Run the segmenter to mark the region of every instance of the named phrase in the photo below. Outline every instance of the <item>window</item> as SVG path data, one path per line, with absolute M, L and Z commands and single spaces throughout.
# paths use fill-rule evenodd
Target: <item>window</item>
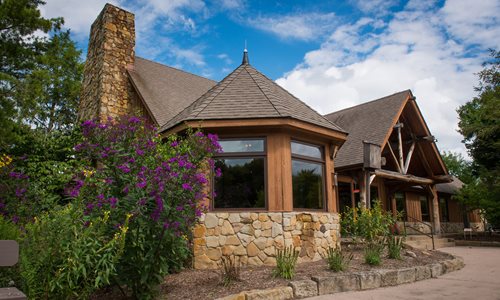
M 402 219 L 405 220 L 406 220 L 406 205 L 405 194 L 401 192 L 396 192 L 394 198 L 395 196 L 396 204 L 396 209 L 398 213 L 402 213 Z
M 370 206 L 372 209 L 375 205 L 375 202 L 378 201 L 380 201 L 378 193 L 378 187 L 376 186 L 370 186 Z M 383 204 L 381 203 L 380 203 L 381 205 Z
M 214 178 L 213 183 L 214 198 L 213 207 L 215 209 L 253 208 L 262 209 L 266 207 L 265 170 L 266 160 L 265 139 L 261 138 L 253 139 L 221 139 L 219 142 L 223 150 L 215 159 L 215 167 L 220 168 L 222 175 Z
M 314 209 L 325 209 L 324 198 L 324 171 L 323 148 L 319 146 L 307 144 L 295 141 L 291 141 L 292 165 L 292 177 L 293 199 L 293 208 Z
M 422 221 L 430 221 L 430 217 L 429 210 L 428 200 L 426 196 L 419 196 L 420 203 L 421 205 L 421 209 Z

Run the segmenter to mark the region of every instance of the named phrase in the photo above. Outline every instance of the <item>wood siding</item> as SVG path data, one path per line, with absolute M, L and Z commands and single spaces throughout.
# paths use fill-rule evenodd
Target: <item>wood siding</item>
M 407 215 L 412 218 L 422 221 L 421 206 L 421 204 L 419 198 L 421 195 L 417 193 L 407 192 L 405 193 L 406 201 L 406 205 Z M 410 219 L 408 219 L 409 222 L 413 221 Z

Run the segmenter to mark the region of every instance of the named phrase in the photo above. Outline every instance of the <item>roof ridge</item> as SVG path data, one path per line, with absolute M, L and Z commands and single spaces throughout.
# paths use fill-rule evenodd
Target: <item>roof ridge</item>
M 244 68 L 240 68 L 241 66 L 232 72 L 208 91 L 199 98 L 193 102 L 193 104 L 204 97 L 213 90 L 214 90 L 218 87 L 223 85 L 221 84 L 224 82 L 225 86 L 216 93 L 212 98 L 205 106 L 206 107 L 221 93 L 227 88 L 229 84 L 233 82 L 241 73 Z M 196 118 L 203 110 L 202 108 L 202 110 L 198 112 L 195 116 Z M 229 80 L 229 77 L 233 76 L 235 77 Z M 228 82 L 226 84 L 224 81 L 227 79 Z M 237 75 L 235 73 L 238 71 Z
M 204 77 L 200 75 L 195 74 L 190 72 L 188 72 L 179 68 L 177 68 L 164 64 L 148 59 L 139 56 L 135 56 L 135 58 L 138 58 L 160 66 L 164 67 L 178 71 L 191 75 L 204 79 L 212 81 L 216 83 L 218 82 L 214 80 L 209 78 Z
M 354 109 L 361 106 L 373 103 L 374 102 L 380 101 L 393 96 L 397 94 L 400 94 L 406 92 L 411 92 L 411 89 L 408 89 L 401 91 L 385 96 L 372 100 L 365 102 L 352 106 L 336 111 L 332 112 L 329 113 L 324 115 L 326 118 L 326 116 L 330 116 L 335 114 L 349 110 Z
M 268 100 L 269 102 L 277 113 L 278 113 L 279 116 L 284 116 L 276 107 L 272 100 L 270 98 L 265 91 L 264 91 L 256 80 L 249 71 L 245 69 L 247 72 L 259 89 Z M 258 72 L 257 70 L 250 65 L 246 65 L 253 69 Z

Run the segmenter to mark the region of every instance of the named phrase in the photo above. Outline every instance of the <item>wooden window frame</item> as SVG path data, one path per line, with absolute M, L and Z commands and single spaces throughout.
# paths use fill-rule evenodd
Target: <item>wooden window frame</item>
M 267 158 L 268 155 L 267 150 L 267 136 L 255 136 L 250 137 L 234 137 L 220 138 L 219 141 L 233 141 L 256 140 L 263 140 L 263 151 L 253 152 L 233 152 L 223 153 L 225 152 L 217 153 L 213 158 L 214 160 L 221 159 L 243 159 L 264 158 L 264 198 L 265 203 L 264 207 L 254 208 L 215 208 L 215 198 L 214 194 L 215 190 L 215 180 L 216 180 L 213 168 L 211 171 L 211 189 L 210 193 L 212 201 L 210 201 L 209 209 L 210 211 L 219 212 L 238 211 L 236 212 L 251 211 L 255 211 L 262 212 L 268 210 L 268 193 L 267 189 L 268 185 Z
M 292 177 L 292 211 L 304 211 L 321 212 L 328 211 L 327 203 L 326 198 L 326 170 L 325 149 L 324 145 L 320 145 L 307 142 L 296 139 L 291 138 L 290 142 L 291 164 L 290 176 Z M 294 207 L 293 190 L 293 159 L 300 161 L 312 163 L 319 164 L 321 165 L 322 191 L 322 201 L 323 207 L 319 209 L 305 208 L 298 208 Z M 319 148 L 321 155 L 321 159 L 313 157 L 297 154 L 292 153 L 292 143 L 296 143 Z

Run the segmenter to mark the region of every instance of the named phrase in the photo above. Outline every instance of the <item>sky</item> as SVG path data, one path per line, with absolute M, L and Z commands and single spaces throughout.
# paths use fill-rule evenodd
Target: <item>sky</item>
M 242 54 L 246 41 L 251 65 L 260 71 L 322 114 L 328 113 L 411 88 L 432 134 L 438 139 L 437 146 L 442 151 L 452 151 L 467 155 L 458 132 L 457 108 L 475 96 L 474 87 L 478 82 L 476 73 L 482 69 L 482 64 L 488 57 L 488 48 L 500 49 L 500 0 L 464 0 L 442 1 L 414 0 L 347 0 L 343 1 L 189 0 L 46 0 L 47 4 L 40 8 L 44 17 L 65 17 L 65 29 L 70 29 L 73 38 L 85 57 L 90 26 L 107 1 L 135 13 L 136 35 L 136 55 L 219 81 L 241 64 Z

